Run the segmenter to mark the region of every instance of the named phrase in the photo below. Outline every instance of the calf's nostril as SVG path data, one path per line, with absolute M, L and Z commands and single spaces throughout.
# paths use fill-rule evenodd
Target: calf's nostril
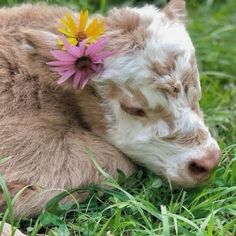
M 198 163 L 194 162 L 191 162 L 189 166 L 189 170 L 192 176 L 193 175 L 194 177 L 198 177 L 202 178 L 205 177 L 209 175 L 209 172 L 206 167 L 203 166 Z

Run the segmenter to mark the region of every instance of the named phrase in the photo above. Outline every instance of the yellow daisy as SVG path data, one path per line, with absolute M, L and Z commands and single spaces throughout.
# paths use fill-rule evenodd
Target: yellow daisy
M 86 43 L 89 44 L 95 42 L 99 37 L 105 30 L 105 21 L 96 19 L 96 18 L 92 20 L 90 24 L 88 24 L 88 18 L 89 14 L 88 11 L 81 11 L 79 15 L 79 17 L 77 21 L 72 15 L 68 14 L 63 18 L 62 17 L 61 22 L 64 27 L 61 27 L 57 29 L 66 36 L 70 44 L 75 45 L 76 45 L 85 39 L 86 39 Z M 60 39 L 58 42 L 59 45 L 63 45 L 62 41 Z

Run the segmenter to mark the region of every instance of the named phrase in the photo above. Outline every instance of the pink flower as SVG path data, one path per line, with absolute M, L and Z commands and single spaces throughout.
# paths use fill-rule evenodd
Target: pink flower
M 64 50 L 55 50 L 51 51 L 52 56 L 57 60 L 46 63 L 51 66 L 52 66 L 52 70 L 57 72 L 62 77 L 58 80 L 58 84 L 63 84 L 67 79 L 73 78 L 73 87 L 75 88 L 79 87 L 83 89 L 90 79 L 96 74 L 102 72 L 103 68 L 104 59 L 105 59 L 114 53 L 103 50 L 107 42 L 107 38 L 102 38 L 95 43 L 86 46 L 86 40 L 83 41 L 77 46 L 70 45 L 66 38 L 64 36 L 62 39 L 64 46 Z

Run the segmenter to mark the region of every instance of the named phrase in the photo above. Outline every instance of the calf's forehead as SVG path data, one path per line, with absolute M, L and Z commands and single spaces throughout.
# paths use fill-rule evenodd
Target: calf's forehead
M 164 90 L 168 94 L 173 96 L 175 92 L 184 87 L 186 91 L 190 87 L 195 86 L 200 95 L 200 89 L 197 66 L 195 58 L 195 51 L 184 23 L 175 19 L 171 19 L 161 10 L 157 9 L 152 6 L 148 6 L 140 9 L 124 9 L 126 11 L 114 10 L 108 19 L 108 36 L 112 39 L 110 45 L 111 49 L 118 50 L 116 56 L 107 65 L 107 70 L 103 77 L 111 78 L 119 83 L 124 83 L 124 87 L 127 81 L 135 87 L 150 89 L 155 92 L 159 89 Z M 143 89 L 143 93 L 151 93 Z M 154 98 L 155 96 L 147 96 Z
M 186 28 L 185 24 L 182 23 L 177 21 L 172 21 L 163 16 L 161 20 L 159 19 L 154 19 L 150 25 L 147 30 L 150 32 L 150 38 L 147 38 L 147 46 L 152 42 L 157 45 L 154 47 L 164 49 L 168 52 L 170 52 L 174 51 L 180 53 L 185 52 L 192 53 L 194 52 L 194 48 Z M 157 21 L 159 20 L 160 22 Z M 155 45 L 150 45 L 153 46 Z

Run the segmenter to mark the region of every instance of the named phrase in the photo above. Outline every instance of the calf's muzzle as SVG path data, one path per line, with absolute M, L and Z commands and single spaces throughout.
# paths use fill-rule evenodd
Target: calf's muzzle
M 189 172 L 193 179 L 194 179 L 198 182 L 201 182 L 206 180 L 210 175 L 212 171 L 213 170 L 218 166 L 220 159 L 221 153 L 219 148 L 213 148 L 215 149 L 208 150 L 208 152 L 203 157 L 196 159 L 191 160 L 191 161 L 188 166 L 188 168 Z

